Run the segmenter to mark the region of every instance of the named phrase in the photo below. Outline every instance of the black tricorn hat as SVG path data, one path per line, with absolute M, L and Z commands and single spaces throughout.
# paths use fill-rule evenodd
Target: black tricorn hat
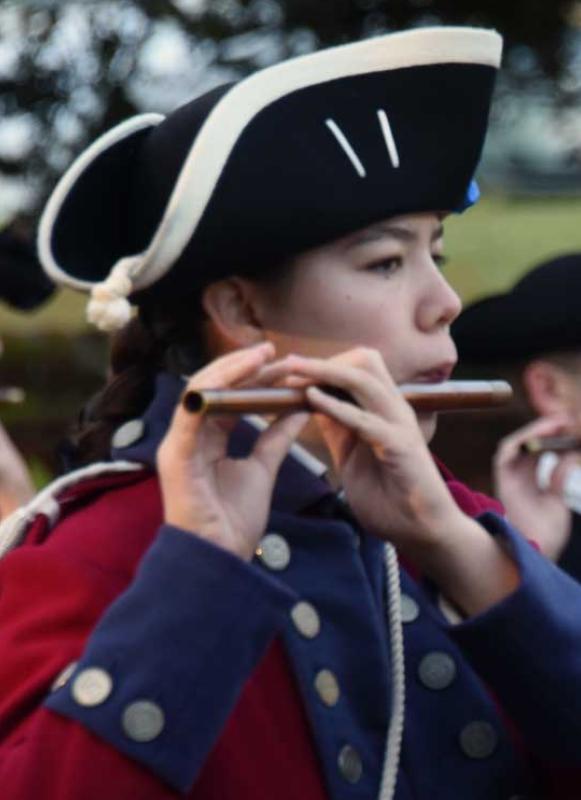
M 127 295 L 138 304 L 182 294 L 229 274 L 270 271 L 291 257 L 389 217 L 404 213 L 460 210 L 471 204 L 470 185 L 481 153 L 495 75 L 501 56 L 501 38 L 495 31 L 450 27 L 416 29 L 328 49 L 267 68 L 236 84 L 220 88 L 186 104 L 167 117 L 150 113 L 129 119 L 100 138 L 74 162 L 55 189 L 44 211 L 39 232 L 39 255 L 50 277 L 71 287 L 93 291 L 88 316 L 103 329 L 119 327 L 128 317 Z
M 452 335 L 458 348 L 460 359 L 480 363 L 507 362 L 530 358 L 546 353 L 581 348 L 581 253 L 571 253 L 550 259 L 533 268 L 507 292 L 489 296 L 468 306 L 452 326 Z

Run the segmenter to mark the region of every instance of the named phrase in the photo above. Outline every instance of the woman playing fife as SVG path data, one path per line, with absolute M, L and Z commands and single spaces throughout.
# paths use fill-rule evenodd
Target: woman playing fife
M 481 150 L 501 43 L 497 33 L 479 29 L 431 28 L 384 36 L 290 60 L 193 100 L 165 118 L 142 114 L 114 128 L 84 152 L 57 185 L 42 218 L 38 243 L 45 268 L 57 282 L 90 292 L 89 318 L 116 336 L 109 382 L 87 407 L 74 441 L 78 470 L 66 475 L 5 524 L 2 531 L 0 656 L 1 712 L 0 781 L 4 798 L 61 800 L 194 798 L 198 800 L 368 798 L 452 800 L 551 796 L 550 781 L 581 761 L 581 589 L 504 520 L 500 506 L 459 483 L 428 451 L 436 416 L 415 413 L 398 392 L 398 384 L 446 381 L 457 359 L 448 329 L 461 304 L 441 273 L 444 220 L 477 200 L 473 177 Z M 180 401 L 186 390 L 243 386 L 305 386 L 312 413 L 294 413 L 271 420 L 190 413 Z M 503 469 L 514 474 L 522 468 L 516 447 Z M 347 390 L 355 405 L 324 388 Z M 554 432 L 557 423 L 541 423 L 538 434 Z M 545 497 L 532 499 L 541 517 Z

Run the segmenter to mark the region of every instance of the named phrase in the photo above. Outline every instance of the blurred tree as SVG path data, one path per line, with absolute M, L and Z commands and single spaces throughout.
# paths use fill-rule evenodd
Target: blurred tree
M 166 111 L 187 98 L 225 80 L 235 79 L 260 66 L 326 45 L 352 40 L 390 30 L 435 23 L 487 25 L 500 29 L 507 39 L 506 71 L 513 84 L 534 79 L 551 84 L 568 103 L 577 98 L 581 87 L 572 70 L 581 18 L 581 3 L 573 0 L 392 0 L 149 0 L 145 3 L 128 0 L 73 1 L 37 0 L 14 2 L 0 2 L 0 176 L 3 202 L 15 210 L 34 216 L 56 177 L 88 142 L 119 120 L 145 109 Z

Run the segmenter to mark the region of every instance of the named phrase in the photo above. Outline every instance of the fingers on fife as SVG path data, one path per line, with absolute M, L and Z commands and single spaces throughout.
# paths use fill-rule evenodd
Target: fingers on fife
M 178 403 L 169 430 L 158 451 L 157 462 L 162 481 L 168 483 L 186 469 L 189 478 L 207 476 L 208 461 L 215 462 L 224 458 L 229 435 L 239 420 L 234 416 L 217 416 L 210 418 L 202 414 L 193 414 Z M 226 389 L 250 385 L 272 385 L 289 373 L 290 367 L 281 361 L 274 362 L 275 351 L 272 343 L 264 342 L 255 346 L 235 351 L 218 358 L 192 376 L 183 392 L 196 391 L 206 388 Z M 258 437 L 252 453 L 252 460 L 261 464 L 269 474 L 274 475 L 296 437 L 306 422 L 308 414 L 296 413 L 280 418 Z
M 342 424 L 369 445 L 378 461 L 388 462 L 392 454 L 403 448 L 407 449 L 413 441 L 422 439 L 414 411 L 401 395 L 379 352 L 370 348 L 358 347 L 327 359 L 309 358 L 292 355 L 287 360 L 295 376 L 287 380 L 287 385 L 306 386 L 307 397 L 315 412 L 319 412 Z M 353 397 L 357 405 L 330 395 L 313 384 L 328 385 L 344 390 Z

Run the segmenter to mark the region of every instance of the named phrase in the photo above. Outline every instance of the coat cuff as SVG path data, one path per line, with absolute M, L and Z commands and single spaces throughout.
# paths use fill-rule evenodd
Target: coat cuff
M 581 709 L 581 585 L 567 575 L 544 556 L 504 519 L 493 513 L 486 513 L 477 520 L 493 535 L 501 540 L 518 567 L 521 579 L 519 587 L 509 596 L 485 612 L 449 628 L 449 634 L 458 643 L 486 683 L 493 689 L 501 704 L 526 733 L 529 744 L 545 756 L 580 763 Z
M 280 631 L 296 598 L 291 591 L 258 568 L 196 536 L 168 525 L 162 526 L 155 541 L 143 559 L 132 584 L 108 609 L 87 642 L 86 649 L 67 684 L 53 693 L 45 704 L 51 709 L 81 723 L 123 753 L 145 765 L 179 791 L 188 791 L 236 702 L 243 685 L 275 635 Z

